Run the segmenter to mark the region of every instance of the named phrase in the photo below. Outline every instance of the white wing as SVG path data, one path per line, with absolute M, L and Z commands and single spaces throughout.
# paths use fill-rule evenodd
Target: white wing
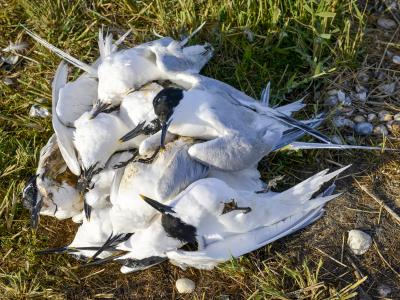
M 68 167 L 71 171 L 75 175 L 79 176 L 81 171 L 79 163 L 75 153 L 75 151 L 72 140 L 73 140 L 73 129 L 67 127 L 63 125 L 60 121 L 57 116 L 56 109 L 58 101 L 59 93 L 60 89 L 66 84 L 67 80 L 68 71 L 67 67 L 64 62 L 61 62 L 57 69 L 53 82 L 52 87 L 52 120 L 53 128 L 56 134 L 59 147 L 62 155 Z

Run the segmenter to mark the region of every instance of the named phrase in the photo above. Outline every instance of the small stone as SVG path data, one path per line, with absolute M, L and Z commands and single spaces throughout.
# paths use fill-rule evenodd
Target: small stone
M 360 72 L 357 76 L 358 80 L 365 83 L 369 81 L 369 76 L 368 74 L 364 72 Z
M 353 119 L 353 121 L 357 123 L 364 122 L 366 121 L 365 117 L 361 115 L 356 115 Z
M 363 92 L 358 93 L 355 95 L 356 99 L 357 99 L 362 102 L 365 102 L 367 98 L 367 92 L 363 91 Z
M 342 127 L 347 127 L 354 128 L 355 125 L 353 121 L 346 118 L 342 116 L 340 116 L 333 119 L 333 121 L 334 125 L 339 128 Z
M 254 41 L 254 34 L 250 29 L 246 28 L 245 30 L 244 28 L 244 33 L 247 39 L 250 43 L 253 43 Z
M 379 90 L 387 95 L 392 95 L 395 91 L 396 86 L 395 82 L 393 82 L 391 83 L 382 85 L 378 87 Z
M 400 56 L 394 55 L 392 58 L 393 63 L 400 65 Z
M 50 116 L 50 112 L 47 109 L 47 108 L 40 106 L 36 104 L 34 104 L 31 108 L 30 107 L 29 116 L 34 117 L 38 117 L 45 118 Z
M 388 112 L 388 111 L 383 110 L 379 112 L 378 115 L 380 121 L 385 122 L 389 121 L 393 119 L 393 115 Z
M 356 85 L 356 91 L 357 93 L 366 92 L 368 91 L 367 88 L 361 85 Z
M 388 130 L 385 125 L 381 124 L 374 127 L 376 128 L 373 129 L 373 133 L 376 135 L 382 135 L 387 136 L 388 134 Z
M 337 135 L 333 135 L 332 137 L 331 135 L 331 139 L 332 143 L 337 144 L 342 144 L 342 139 Z
M 384 284 L 379 284 L 377 288 L 377 293 L 378 291 L 379 296 L 384 298 L 390 295 L 392 291 L 390 287 Z
M 396 121 L 400 121 L 400 113 L 398 113 L 394 115 L 393 119 Z
M 375 120 L 376 118 L 377 120 L 377 115 L 373 113 L 369 113 L 371 114 L 368 114 L 367 119 L 368 122 L 371 122 Z
M 339 108 L 339 112 L 340 111 L 342 115 L 349 117 L 353 114 L 354 110 L 354 108 L 347 106 L 343 106 Z
M 346 94 L 342 91 L 340 89 L 337 93 L 337 97 L 339 101 L 339 102 L 344 103 L 346 100 Z
M 8 86 L 15 84 L 14 83 L 14 82 L 11 78 L 7 78 L 7 77 L 3 79 L 4 84 Z
M 333 106 L 337 105 L 338 101 L 338 100 L 336 96 L 328 96 L 325 100 L 325 105 L 329 106 Z
M 187 278 L 181 278 L 176 281 L 176 287 L 179 293 L 191 293 L 194 291 L 195 287 L 195 283 L 191 280 Z
M 377 22 L 378 26 L 384 29 L 388 29 L 388 30 L 396 28 L 396 22 L 393 20 L 388 18 L 380 17 Z
M 348 144 L 355 145 L 357 144 L 357 142 L 355 138 L 353 137 L 355 136 L 346 136 L 346 140 Z
M 370 135 L 373 131 L 373 126 L 371 123 L 365 122 L 361 122 L 356 124 L 354 129 L 357 134 L 361 135 L 366 136 Z
M 327 91 L 327 94 L 330 96 L 337 96 L 337 95 L 339 91 L 337 89 L 334 89 Z
M 392 120 L 387 123 L 387 126 L 390 131 L 394 133 L 399 133 L 400 131 L 400 121 L 396 121 Z
M 347 244 L 353 253 L 357 255 L 361 255 L 365 253 L 370 247 L 372 243 L 372 239 L 371 236 L 364 232 L 360 230 L 350 230 L 348 233 L 348 237 Z

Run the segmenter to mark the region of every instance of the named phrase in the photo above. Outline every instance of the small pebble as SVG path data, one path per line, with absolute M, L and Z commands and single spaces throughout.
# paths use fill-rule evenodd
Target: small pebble
M 356 124 L 354 129 L 356 133 L 360 135 L 367 136 L 371 134 L 372 134 L 373 130 L 373 126 L 371 123 L 365 122 L 361 122 Z
M 368 114 L 367 119 L 368 122 L 371 122 L 375 120 L 376 118 L 377 120 L 377 115 L 373 113 L 369 113 L 371 114 Z
M 330 96 L 337 96 L 337 95 L 339 91 L 337 89 L 334 89 L 327 91 L 327 94 Z
M 342 139 L 337 135 L 333 135 L 331 138 L 332 143 L 337 144 L 342 144 Z
M 370 247 L 372 243 L 372 238 L 366 233 L 360 230 L 350 230 L 348 233 L 348 237 L 347 244 L 353 253 L 357 255 L 361 255 L 365 253 Z
M 362 82 L 364 82 L 364 83 L 369 81 L 369 76 L 368 74 L 364 72 L 360 72 L 357 76 L 358 80 Z
M 385 125 L 381 124 L 376 126 L 375 126 L 373 130 L 373 133 L 376 135 L 382 135 L 387 136 L 388 134 L 388 130 Z
M 14 83 L 14 81 L 10 78 L 4 78 L 3 80 L 4 84 L 10 86 L 8 85 L 13 85 Z
M 355 136 L 346 136 L 346 140 L 348 144 L 355 145 L 357 144 L 357 142 L 355 138 L 353 137 Z
M 396 28 L 396 22 L 394 20 L 382 17 L 380 18 L 379 18 L 377 22 L 378 26 L 384 29 L 388 29 L 388 30 Z
M 333 119 L 333 121 L 334 125 L 339 128 L 342 127 L 347 127 L 354 128 L 355 125 L 353 121 L 346 118 L 342 116 L 340 116 Z
M 392 120 L 387 123 L 387 126 L 390 131 L 394 133 L 399 133 L 400 131 L 400 121 L 396 121 Z
M 386 297 L 390 295 L 392 291 L 390 287 L 384 284 L 380 284 L 377 288 L 377 291 L 380 297 Z
M 396 121 L 400 121 L 400 113 L 398 113 L 394 115 L 393 119 Z
M 400 65 L 400 56 L 394 55 L 392 58 L 393 63 Z
M 383 110 L 378 113 L 379 120 L 382 122 L 386 122 L 389 121 L 393 119 L 393 115 L 388 112 L 388 111 Z
M 354 108 L 347 106 L 342 106 L 344 107 L 340 107 L 339 110 L 340 111 L 342 115 L 349 117 L 353 114 L 354 110 Z
M 363 92 L 357 93 L 355 96 L 359 101 L 364 102 L 365 102 L 367 98 L 367 94 L 364 90 Z
M 246 28 L 245 30 L 244 28 L 244 33 L 247 39 L 250 43 L 254 42 L 254 34 L 250 29 Z
M 181 278 L 176 281 L 176 287 L 179 293 L 191 293 L 194 291 L 195 287 L 195 283 L 191 280 L 187 278 Z
M 359 93 L 363 92 L 367 92 L 367 88 L 361 85 L 356 85 L 356 92 Z
M 345 93 L 344 92 L 340 90 L 339 92 L 338 90 L 337 97 L 340 103 L 345 104 L 343 105 L 348 105 L 347 102 L 348 104 L 348 100 Z M 351 105 L 351 101 L 350 99 L 350 103 Z
M 31 108 L 30 107 L 29 116 L 34 117 L 38 117 L 45 118 L 50 116 L 50 112 L 47 109 L 47 108 L 40 106 L 36 104 L 34 104 Z
M 379 90 L 387 95 L 392 95 L 395 91 L 396 86 L 395 82 L 393 82 L 391 83 L 382 85 L 378 87 Z
M 338 102 L 338 100 L 336 96 L 328 96 L 325 100 L 325 105 L 330 106 L 335 106 Z
M 365 117 L 361 115 L 356 115 L 353 119 L 353 121 L 357 123 L 364 122 L 366 121 Z

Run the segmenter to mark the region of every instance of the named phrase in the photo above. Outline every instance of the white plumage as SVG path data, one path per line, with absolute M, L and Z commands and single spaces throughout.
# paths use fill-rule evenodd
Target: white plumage
M 201 269 L 211 269 L 219 263 L 243 255 L 307 226 L 322 216 L 324 204 L 339 195 L 332 195 L 334 186 L 313 198 L 323 184 L 335 178 L 344 168 L 328 174 L 325 170 L 281 193 L 270 191 L 269 186 L 261 180 L 257 165 L 265 155 L 288 145 L 296 149 L 324 148 L 345 149 L 363 147 L 330 144 L 328 139 L 315 129 L 323 120 L 322 116 L 300 122 L 292 118 L 291 114 L 303 108 L 303 101 L 298 101 L 276 108 L 270 108 L 270 83 L 263 91 L 259 102 L 223 82 L 198 74 L 214 53 L 210 44 L 187 46 L 188 41 L 202 26 L 181 42 L 165 37 L 124 50 L 117 49 L 129 32 L 113 44 L 111 35 L 104 36 L 101 30 L 98 43 L 100 56 L 92 65 L 86 64 L 51 45 L 33 33 L 28 31 L 33 38 L 75 66 L 86 71 L 77 80 L 68 82 L 68 69 L 64 63 L 59 64 L 52 86 L 52 122 L 55 133 L 41 151 L 37 173 L 29 180 L 23 192 L 24 204 L 31 210 L 32 226 L 37 226 L 39 213 L 61 219 L 69 218 L 81 224 L 73 240 L 68 246 L 43 251 L 43 253 L 70 253 L 82 259 L 92 258 L 97 263 L 116 261 L 122 264 L 121 271 L 127 273 L 145 269 L 167 260 L 184 268 L 189 266 Z M 318 138 L 322 143 L 295 142 L 306 133 Z M 195 251 L 186 251 L 181 248 L 186 244 L 193 244 Z

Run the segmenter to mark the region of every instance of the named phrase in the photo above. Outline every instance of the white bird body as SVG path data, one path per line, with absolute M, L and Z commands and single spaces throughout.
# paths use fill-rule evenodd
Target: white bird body
M 112 233 L 112 227 L 110 217 L 110 206 L 106 206 L 101 208 L 93 208 L 91 214 L 91 218 L 89 222 L 86 218 L 83 218 L 83 222 L 78 229 L 74 238 L 70 245 L 68 247 L 72 249 L 78 247 L 101 247 L 107 239 Z M 89 257 L 93 256 L 96 252 L 96 250 L 78 250 L 73 253 L 79 257 Z M 103 251 L 99 256 L 99 258 L 103 258 L 108 257 L 111 253 L 108 251 Z
M 66 219 L 78 215 L 82 211 L 83 203 L 76 188 L 77 177 L 68 170 L 60 152 L 58 147 L 56 135 L 54 134 L 40 151 L 40 157 L 37 172 L 36 184 L 40 198 L 41 196 L 42 206 L 40 212 L 41 215 L 53 216 L 58 219 Z
M 198 180 L 192 184 L 171 201 L 167 202 L 171 210 L 163 214 L 162 218 L 158 218 L 149 227 L 120 245 L 119 248 L 129 252 L 122 258 L 140 259 L 149 254 L 161 257 L 168 256 L 178 264 L 202 267 L 201 259 L 207 258 L 209 262 L 205 267 L 211 267 L 220 262 L 230 259 L 232 253 L 238 256 L 254 250 L 260 247 L 280 233 L 284 236 L 301 228 L 297 227 L 300 222 L 305 226 L 320 216 L 323 205 L 337 196 L 318 196 L 311 200 L 312 195 L 325 183 L 347 168 L 347 167 L 328 174 L 326 170 L 317 174 L 286 191 L 279 193 L 256 194 L 253 192 L 233 189 L 219 179 L 209 178 Z M 183 225 L 195 227 L 195 238 L 199 248 L 198 251 L 188 252 L 178 249 L 184 242 L 178 237 L 185 229 L 178 227 Z M 169 222 L 163 219 L 167 214 L 178 219 L 183 223 Z M 124 272 L 134 271 L 134 269 L 125 267 Z M 240 244 L 232 243 L 231 240 L 243 242 Z M 161 250 L 160 245 L 165 243 L 166 247 Z M 164 230 L 160 230 L 160 223 Z M 165 226 L 179 226 L 169 228 Z M 176 233 L 175 242 L 173 237 Z M 214 249 L 219 249 L 220 253 Z M 291 221 L 292 217 L 295 222 Z
M 241 170 L 257 162 L 270 151 L 280 139 L 286 126 L 280 124 L 273 119 L 238 105 L 230 98 L 218 93 L 193 88 L 187 91 L 182 91 L 182 97 L 173 111 L 168 130 L 172 134 L 206 140 L 206 142 L 194 144 L 189 150 L 189 154 L 195 159 L 211 167 L 232 171 Z M 138 150 L 141 154 L 149 151 L 154 144 L 145 140 Z M 153 136 L 149 141 L 154 141 Z
M 73 141 L 75 148 L 77 151 L 83 168 L 87 169 L 92 166 L 96 165 L 97 168 L 103 168 L 108 160 L 114 152 L 125 150 L 140 146 L 136 138 L 126 142 L 121 142 L 119 139 L 131 129 L 122 121 L 122 120 L 117 113 L 100 113 L 96 118 L 92 119 L 90 113 L 88 112 L 82 115 L 75 123 L 76 128 L 74 134 Z
M 134 89 L 138 89 L 145 84 L 152 81 L 162 79 L 163 72 L 161 72 L 154 63 L 144 56 L 142 54 L 137 48 L 131 48 L 133 49 L 122 50 L 103 58 L 97 70 L 99 82 L 98 95 L 100 100 L 104 100 L 103 102 L 115 105 L 119 104 L 127 93 Z
M 138 124 L 144 121 L 151 121 L 157 118 L 153 109 L 152 101 L 157 93 L 162 89 L 162 86 L 156 83 L 152 82 L 144 86 L 139 90 L 133 92 L 125 96 L 122 101 L 120 107 L 119 115 L 129 128 L 134 128 Z
M 119 170 L 112 188 L 111 199 L 113 205 L 111 212 L 114 233 L 130 233 L 147 227 L 156 213 L 152 208 L 143 201 L 140 195 L 145 195 L 164 202 L 175 196 L 193 182 L 206 176 L 208 172 L 208 168 L 197 162 L 191 159 L 187 152 L 187 150 L 191 143 L 180 139 L 167 145 L 167 149 L 158 154 L 157 158 L 150 164 L 138 162 L 134 162 L 127 165 L 124 170 Z
M 59 119 L 65 126 L 72 127 L 74 126 L 74 123 L 83 113 L 91 110 L 93 105 L 97 99 L 97 93 L 98 85 L 96 80 L 85 73 L 86 74 L 81 75 L 77 80 L 66 83 L 59 91 L 58 98 L 58 102 L 56 108 L 56 112 Z

